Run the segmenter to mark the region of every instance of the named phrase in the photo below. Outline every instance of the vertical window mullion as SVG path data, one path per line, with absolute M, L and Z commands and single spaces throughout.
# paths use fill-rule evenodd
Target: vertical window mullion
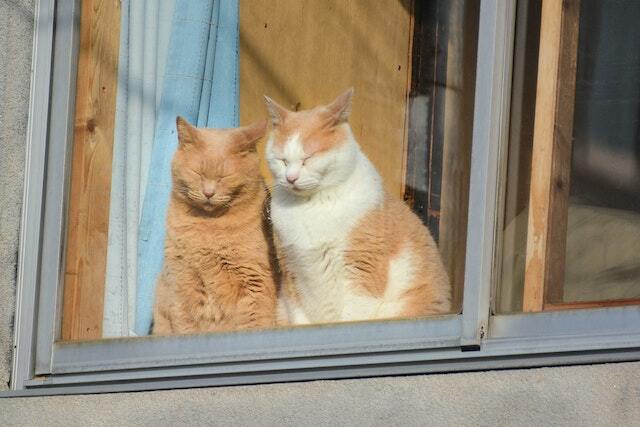
M 38 314 L 35 369 L 36 375 L 51 373 L 52 349 L 53 342 L 59 335 L 62 298 L 64 249 L 64 233 L 66 222 L 66 205 L 69 175 L 74 123 L 75 97 L 75 86 L 78 46 L 78 27 L 79 1 L 58 3 L 55 10 L 56 26 L 53 49 L 52 85 L 50 99 L 47 159 L 47 172 L 45 184 L 45 208 L 43 214 L 42 246 L 40 255 L 41 263 L 39 279 Z
M 477 347 L 486 331 L 489 312 L 490 295 L 494 269 L 496 226 L 498 215 L 498 199 L 500 162 L 508 133 L 508 127 L 516 2 L 512 0 L 481 0 L 480 15 L 472 151 L 470 182 L 470 191 L 463 315 L 461 345 Z

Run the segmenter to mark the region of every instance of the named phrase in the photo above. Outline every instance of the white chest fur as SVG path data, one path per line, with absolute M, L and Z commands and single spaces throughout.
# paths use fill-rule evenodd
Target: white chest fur
M 351 230 L 365 214 L 382 203 L 384 196 L 380 177 L 375 169 L 364 155 L 359 152 L 353 172 L 346 181 L 339 185 L 322 191 L 307 198 L 296 197 L 282 189 L 276 189 L 273 194 L 271 214 L 274 228 L 286 253 L 287 269 L 293 273 L 296 279 L 295 286 L 302 306 L 296 308 L 309 322 L 316 323 L 346 320 L 344 307 L 354 295 L 345 273 L 344 262 L 344 255 Z

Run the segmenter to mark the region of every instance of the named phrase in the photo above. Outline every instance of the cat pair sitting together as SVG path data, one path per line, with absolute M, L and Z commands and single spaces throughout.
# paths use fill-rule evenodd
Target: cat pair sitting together
M 173 189 L 169 207 L 163 269 L 157 281 L 153 334 L 170 334 L 221 331 L 267 327 L 418 316 L 445 313 L 450 310 L 451 289 L 439 252 L 428 230 L 404 203 L 385 191 L 379 173 L 361 150 L 352 133 L 348 121 L 353 92 L 351 88 L 329 104 L 309 110 L 292 112 L 266 97 L 272 127 L 265 153 L 273 178 L 273 189 L 270 195 L 260 174 L 256 143 L 266 132 L 267 122 L 263 121 L 235 129 L 207 129 L 194 127 L 178 116 L 177 123 L 179 145 L 172 162 Z

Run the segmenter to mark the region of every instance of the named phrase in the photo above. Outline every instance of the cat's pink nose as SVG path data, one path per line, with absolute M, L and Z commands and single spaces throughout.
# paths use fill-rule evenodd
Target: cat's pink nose
M 215 186 L 213 183 L 209 182 L 205 182 L 203 185 L 202 189 L 203 195 L 207 198 L 211 198 L 215 193 Z
M 287 174 L 286 177 L 287 181 L 291 184 L 294 184 L 296 180 L 300 177 L 297 175 Z

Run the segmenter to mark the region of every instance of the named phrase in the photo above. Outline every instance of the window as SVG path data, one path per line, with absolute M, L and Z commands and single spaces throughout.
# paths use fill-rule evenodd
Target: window
M 638 39 L 638 32 L 633 23 L 640 13 L 640 8 L 633 2 L 621 2 L 605 6 L 597 1 L 565 1 L 553 10 L 536 2 L 528 2 L 527 32 L 522 34 L 522 51 L 516 50 L 516 61 L 519 67 L 514 78 L 518 85 L 513 102 L 519 107 L 512 121 L 504 230 L 505 235 L 501 290 L 497 304 L 499 311 L 538 311 L 630 305 L 637 305 L 640 292 L 639 260 L 636 245 L 640 236 L 638 194 L 638 76 L 639 61 L 632 48 Z
M 349 123 L 359 145 L 380 173 L 386 192 L 396 199 L 404 198 L 440 244 L 441 253 L 425 253 L 420 256 L 442 259 L 448 279 L 442 280 L 454 302 L 444 313 L 461 311 L 464 266 L 478 8 L 474 3 L 388 1 L 376 5 L 287 1 L 275 5 L 265 2 L 148 2 L 145 6 L 135 2 L 107 3 L 81 8 L 75 103 L 75 122 L 68 205 L 61 339 L 67 341 L 150 334 L 154 304 L 161 304 L 159 279 L 179 262 L 164 257 L 168 210 L 174 205 L 171 161 L 177 146 L 176 116 L 181 115 L 200 127 L 228 128 L 264 120 L 268 113 L 262 95 L 268 95 L 291 111 L 306 110 L 328 102 L 351 85 L 355 90 Z M 190 327 L 175 327 L 177 312 L 166 309 L 172 334 L 181 331 L 202 332 L 210 326 L 189 316 Z M 258 147 L 262 177 L 273 187 L 274 180 L 267 164 L 265 137 Z M 214 285 L 191 260 L 183 262 L 203 288 Z M 291 254 L 283 247 L 276 251 L 279 258 Z M 430 301 L 415 301 L 429 311 Z M 188 258 L 189 249 L 181 249 L 180 257 Z M 357 316 L 352 320 L 376 320 L 372 317 Z M 321 317 L 309 320 L 314 323 L 326 321 Z M 420 233 L 422 226 L 410 231 Z
M 635 146 L 632 84 L 621 88 L 607 67 L 620 66 L 630 75 L 624 82 L 638 81 L 633 54 L 623 58 L 598 51 L 598 37 L 606 36 L 609 43 L 633 43 L 617 34 L 632 33 L 633 11 L 603 11 L 596 1 L 429 1 L 341 2 L 285 1 L 275 5 L 258 2 L 134 2 L 59 2 L 40 0 L 19 277 L 16 347 L 12 387 L 34 393 L 128 390 L 247 383 L 638 359 L 640 355 L 640 310 L 636 304 L 633 253 L 611 249 L 586 282 L 580 253 L 582 236 L 597 232 L 613 249 L 619 240 L 596 224 L 601 220 L 633 245 L 634 201 L 621 195 L 633 192 L 635 164 L 628 154 Z M 141 337 L 149 332 L 151 300 L 158 264 L 143 256 L 146 244 L 158 253 L 154 226 L 164 209 L 156 197 L 170 192 L 168 162 L 177 142 L 172 121 L 180 113 L 199 126 L 222 127 L 244 125 L 267 115 L 261 96 L 265 92 L 292 112 L 327 102 L 352 84 L 355 88 L 350 122 L 359 143 L 381 174 L 386 190 L 409 205 L 436 240 L 452 285 L 453 309 L 445 315 L 215 333 Z M 619 131 L 612 138 L 602 114 L 618 107 Z M 616 13 L 628 14 L 629 26 L 608 32 Z M 197 35 L 172 32 L 174 22 L 186 22 Z M 527 243 L 531 233 L 542 233 L 542 248 Z M 622 160 L 624 167 L 609 167 L 608 157 Z M 200 53 L 194 63 L 187 54 L 195 45 Z M 534 260 L 544 268 L 524 268 Z M 203 5 L 206 13 L 192 14 Z

